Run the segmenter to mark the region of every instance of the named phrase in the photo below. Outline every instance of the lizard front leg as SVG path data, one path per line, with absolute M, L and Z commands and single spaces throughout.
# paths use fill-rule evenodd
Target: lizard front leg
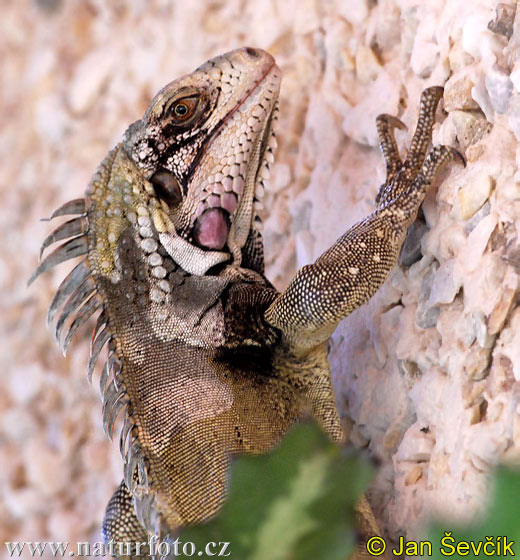
M 436 108 L 442 94 L 442 88 L 435 87 L 424 90 L 421 100 L 418 123 L 406 160 L 401 164 L 392 131 L 400 121 L 381 116 L 377 121 L 382 150 L 386 160 L 388 176 L 378 195 L 378 207 L 370 216 L 355 225 L 312 264 L 302 267 L 286 289 L 267 310 L 265 317 L 268 322 L 281 330 L 290 346 L 303 352 L 327 340 L 341 320 L 369 299 L 383 283 L 395 264 L 408 229 L 415 219 L 426 192 L 442 166 L 451 159 L 459 159 L 464 163 L 463 157 L 454 149 L 446 146 L 437 146 L 426 155 L 431 139 Z

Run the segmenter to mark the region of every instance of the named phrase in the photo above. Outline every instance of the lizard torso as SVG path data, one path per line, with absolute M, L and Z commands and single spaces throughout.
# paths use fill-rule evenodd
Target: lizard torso
M 266 452 L 274 447 L 294 423 L 307 415 L 315 418 L 332 440 L 341 441 L 343 436 L 335 404 L 327 356 L 327 341 L 340 320 L 368 299 L 383 282 L 396 261 L 403 239 L 438 168 L 458 153 L 441 145 L 426 155 L 441 88 L 429 88 L 422 97 L 420 121 L 406 162 L 401 163 L 392 132 L 401 122 L 384 114 L 378 118 L 378 128 L 389 177 L 379 192 L 377 211 L 347 232 L 313 264 L 301 269 L 285 291 L 279 294 L 264 276 L 262 239 L 258 228 L 257 203 L 262 197 L 264 170 L 272 160 L 273 134 L 280 74 L 270 54 L 246 47 L 212 59 L 193 73 L 167 85 L 154 99 L 142 119 L 130 126 L 122 143 L 110 152 L 92 179 L 85 199 L 66 204 L 53 215 L 80 214 L 45 239 L 44 246 L 72 237 L 43 261 L 34 276 L 71 257 L 85 256 L 59 288 L 48 313 L 51 321 L 63 305 L 55 330 L 65 349 L 73 332 L 94 313 L 100 312 L 93 339 L 89 375 L 102 348 L 108 344 L 108 360 L 101 379 L 104 422 L 109 435 L 120 410 L 124 417 L 121 444 L 126 476 L 108 506 L 104 524 L 105 539 L 140 541 L 148 534 L 171 534 L 184 525 L 205 521 L 217 512 L 226 496 L 228 462 L 234 454 Z M 61 332 L 69 320 L 67 335 Z

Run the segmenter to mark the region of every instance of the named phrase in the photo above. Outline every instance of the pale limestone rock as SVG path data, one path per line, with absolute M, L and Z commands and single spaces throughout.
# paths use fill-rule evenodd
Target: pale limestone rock
M 372 49 L 361 44 L 356 52 L 355 61 L 356 74 L 358 79 L 361 84 L 367 84 L 376 79 L 378 74 L 381 69 L 381 65 Z
M 361 431 L 357 425 L 354 426 L 349 435 L 349 440 L 356 448 L 360 449 L 364 448 L 368 445 L 369 441 L 366 437 L 364 437 Z
M 482 79 L 479 80 L 472 89 L 472 96 L 484 114 L 488 122 L 494 123 L 495 119 L 495 116 L 492 103 L 488 92 Z
M 45 375 L 49 373 L 43 369 L 39 363 L 33 363 L 23 368 L 15 369 L 16 374 L 9 378 L 8 383 L 9 393 L 12 401 L 21 405 L 28 405 L 30 401 L 36 397 L 45 384 Z
M 68 125 L 63 106 L 61 101 L 56 95 L 48 95 L 39 99 L 36 104 L 35 109 L 35 128 L 40 136 L 40 142 L 46 142 L 50 138 L 57 143 L 63 140 Z
M 115 63 L 110 54 L 101 49 L 90 54 L 77 66 L 68 96 L 68 100 L 71 111 L 80 115 L 86 113 L 93 105 L 99 97 L 102 89 L 104 85 L 108 80 Z
M 377 114 L 384 113 L 395 114 L 397 111 L 399 96 L 398 92 L 393 88 L 395 77 L 390 75 L 386 71 L 381 71 L 369 90 L 362 100 L 348 112 L 343 122 L 343 131 L 350 137 L 360 143 L 376 147 L 378 143 L 377 133 L 374 121 Z M 382 99 L 378 91 L 385 91 L 385 95 Z
M 488 23 L 488 28 L 495 33 L 502 35 L 508 39 L 510 39 L 513 33 L 513 29 L 516 11 L 516 5 L 504 3 L 499 3 L 496 8 L 495 18 Z
M 341 18 L 324 18 L 323 25 L 325 32 L 324 43 L 324 47 L 326 51 L 326 67 L 325 71 L 324 82 L 334 83 L 347 77 L 351 79 L 356 67 L 355 58 L 351 50 L 351 44 L 352 28 L 350 24 Z
M 70 473 L 67 463 L 67 459 L 58 452 L 52 449 L 42 441 L 32 439 L 24 448 L 24 457 L 25 467 L 28 482 L 36 487 L 42 496 L 51 497 L 62 491 L 68 486 Z
M 517 139 L 520 139 L 520 94 L 515 92 L 511 97 L 509 102 L 507 115 L 509 123 L 510 128 L 514 133 Z
M 20 445 L 28 439 L 37 431 L 38 427 L 36 420 L 30 412 L 30 411 L 20 407 L 13 407 L 3 413 L 0 417 L 0 424 L 2 431 L 9 440 Z
M 369 35 L 373 33 L 375 43 L 379 51 L 385 54 L 391 53 L 393 48 L 399 45 L 400 37 L 400 8 L 395 1 L 391 0 L 379 4 L 372 8 L 375 11 L 374 16 L 368 23 Z
M 435 326 L 440 313 L 440 308 L 431 304 L 431 292 L 433 285 L 434 278 L 438 269 L 438 265 L 432 265 L 432 267 L 426 270 L 422 279 L 418 302 L 416 317 L 416 325 L 422 329 L 426 329 Z
M 494 341 L 494 337 L 489 334 L 486 322 L 486 316 L 481 312 L 473 312 L 469 315 L 474 325 L 474 329 L 475 335 L 478 345 L 482 348 L 487 349 L 491 348 Z
M 471 232 L 468 236 L 465 245 L 465 251 L 461 253 L 460 259 L 465 270 L 471 272 L 479 266 L 479 262 L 485 250 L 491 235 L 496 227 L 498 218 L 495 213 L 490 213 L 481 220 Z
M 471 233 L 478 223 L 485 217 L 490 214 L 491 205 L 488 200 L 464 225 L 464 232 L 467 234 Z
M 520 91 L 520 65 L 516 62 L 509 76 L 510 79 L 516 92 L 519 93 Z
M 7 487 L 4 495 L 5 505 L 8 513 L 14 518 L 23 522 L 28 518 L 41 514 L 46 510 L 45 503 L 40 492 L 35 487 L 11 488 Z
M 493 253 L 484 255 L 480 261 L 480 266 L 469 272 L 465 276 L 463 284 L 464 288 L 464 306 L 466 311 L 482 312 L 488 318 L 500 299 L 500 288 L 504 279 L 506 271 L 506 266 L 502 259 L 497 255 Z
M 320 2 L 317 0 L 302 0 L 299 4 L 298 9 L 295 10 L 294 15 L 294 20 L 293 29 L 295 34 L 305 34 L 316 30 L 320 24 Z
M 451 259 L 442 263 L 437 270 L 433 279 L 429 296 L 429 304 L 432 306 L 437 306 L 441 304 L 448 304 L 452 302 L 459 291 L 463 281 L 459 264 L 455 259 Z
M 460 188 L 459 193 L 458 193 L 462 219 L 466 220 L 472 217 L 484 204 L 490 196 L 495 184 L 493 177 L 485 174 L 480 174 L 469 183 Z
M 506 49 L 506 62 L 509 67 L 513 67 L 517 60 L 519 55 L 520 37 L 520 19 L 517 17 L 515 17 L 512 28 L 512 33 L 511 38 Z
M 496 56 L 495 52 L 499 49 L 499 44 L 494 35 L 488 28 L 489 17 L 485 10 L 476 10 L 469 15 L 463 25 L 462 44 L 464 50 L 476 59 L 483 59 L 485 65 L 493 64 L 496 60 Z
M 81 456 L 82 462 L 87 470 L 90 472 L 99 473 L 103 473 L 106 469 L 109 459 L 107 455 L 106 447 L 103 441 L 91 441 L 84 446 L 81 451 Z
M 370 333 L 376 355 L 380 366 L 384 366 L 387 362 L 389 353 L 387 346 L 392 334 L 398 326 L 400 321 L 400 314 L 402 310 L 402 306 L 396 305 L 380 316 L 380 320 L 376 323 L 376 327 Z
M 313 235 L 310 231 L 298 231 L 295 235 L 295 244 L 296 248 L 297 260 L 298 267 L 300 267 L 313 262 L 315 239 Z
M 508 74 L 495 65 L 486 75 L 485 80 L 486 88 L 495 112 L 500 114 L 507 113 L 509 102 L 513 89 L 513 84 Z
M 367 0 L 361 0 L 354 5 L 344 2 L 337 2 L 335 8 L 338 14 L 340 15 L 354 26 L 358 26 L 365 22 L 368 14 Z
M 514 299 L 519 289 L 520 280 L 517 272 L 515 272 L 513 268 L 508 267 L 503 280 L 503 291 L 500 300 L 491 313 L 488 320 L 487 325 L 490 335 L 493 335 L 499 332 L 502 328 L 511 310 L 514 303 Z
M 275 163 L 272 170 L 272 177 L 269 185 L 270 189 L 268 189 L 274 193 L 277 193 L 285 188 L 290 185 L 292 178 L 291 168 L 287 164 L 281 163 Z
M 499 342 L 500 346 L 499 347 L 503 355 L 510 359 L 512 366 L 512 370 L 516 381 L 520 381 L 520 310 L 517 308 L 512 314 L 508 326 L 502 331 Z
M 422 78 L 428 78 L 431 74 L 434 68 L 437 59 L 439 55 L 439 47 L 435 42 L 428 40 L 417 35 L 414 44 L 411 61 L 411 68 L 416 75 Z
M 466 72 L 460 76 L 456 74 L 447 81 L 444 87 L 444 95 L 443 97 L 445 110 L 449 112 L 456 110 L 474 110 L 480 108 L 472 97 L 471 93 L 474 83 L 470 75 Z
M 69 535 L 72 542 L 78 542 L 82 540 L 82 535 L 84 535 L 88 528 L 83 515 L 76 511 L 68 509 L 63 509 L 51 513 L 47 525 L 48 530 L 51 538 L 57 541 L 61 539 L 64 534 Z
M 415 424 L 408 429 L 405 434 L 395 455 L 395 459 L 400 462 L 416 462 L 416 463 L 429 461 L 433 449 L 435 445 L 435 441 L 430 433 L 421 431 L 421 426 Z
M 462 150 L 465 151 L 471 146 L 481 140 L 490 129 L 491 125 L 488 123 L 480 112 L 454 111 L 449 116 L 454 126 L 456 140 Z
M 451 69 L 455 72 L 466 69 L 474 60 L 474 59 L 470 54 L 465 51 L 460 41 L 456 41 L 450 50 L 449 55 L 449 62 Z

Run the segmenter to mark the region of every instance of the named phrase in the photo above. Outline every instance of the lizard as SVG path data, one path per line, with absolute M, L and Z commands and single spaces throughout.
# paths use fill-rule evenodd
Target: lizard
M 395 266 L 409 226 L 414 222 L 425 194 L 440 170 L 450 160 L 466 161 L 456 149 L 442 145 L 430 148 L 436 111 L 444 90 L 440 87 L 428 87 L 421 96 L 418 122 L 405 160 L 400 157 L 394 130 L 407 128 L 396 116 L 378 115 L 376 124 L 386 168 L 386 179 L 379 189 L 374 212 L 352 227 L 313 263 L 300 268 L 285 290 L 278 292 L 265 276 L 259 204 L 274 150 L 281 73 L 272 56 L 261 49 L 244 47 L 211 59 L 194 71 L 166 85 L 152 100 L 143 117 L 128 127 L 121 142 L 109 152 L 92 178 L 84 198 L 68 201 L 50 217 L 72 216 L 44 239 L 42 253 L 55 243 L 64 242 L 42 260 L 28 283 L 56 265 L 79 256 L 80 260 L 59 286 L 49 306 L 48 320 L 64 353 L 76 329 L 97 314 L 88 366 L 89 381 L 103 347 L 109 348 L 100 381 L 105 431 L 111 438 L 117 416 L 123 416 L 120 444 L 125 476 L 108 503 L 102 528 L 105 542 L 143 542 L 149 535 L 168 536 L 187 525 L 204 522 L 216 514 L 226 498 L 228 464 L 235 455 L 264 453 L 274 448 L 294 422 L 311 415 L 333 441 L 340 443 L 345 439 L 336 406 L 327 354 L 327 343 L 339 322 L 373 296 Z M 357 505 L 363 531 L 378 532 L 365 498 Z M 134 549 L 125 558 L 139 557 Z

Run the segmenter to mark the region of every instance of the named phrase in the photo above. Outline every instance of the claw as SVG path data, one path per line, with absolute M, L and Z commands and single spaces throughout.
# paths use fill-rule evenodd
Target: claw
M 392 115 L 386 114 L 381 114 L 376 117 L 376 123 L 380 123 L 402 130 L 408 130 L 408 128 L 401 120 L 396 117 Z
M 454 160 L 458 160 L 459 163 L 465 168 L 467 164 L 466 159 L 462 153 L 454 148 L 449 148 L 453 155 L 454 159 Z

